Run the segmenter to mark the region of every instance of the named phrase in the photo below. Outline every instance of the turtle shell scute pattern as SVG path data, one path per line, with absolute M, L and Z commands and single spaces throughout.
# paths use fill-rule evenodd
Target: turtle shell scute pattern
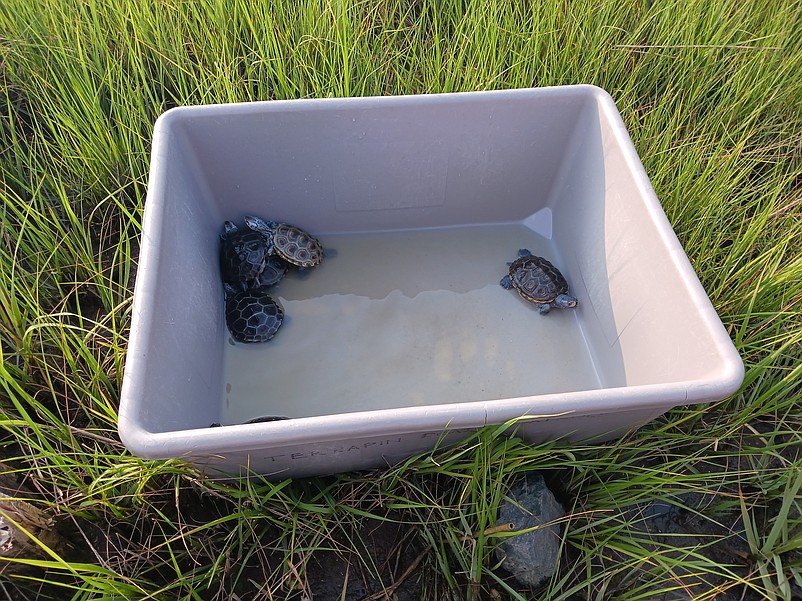
M 271 256 L 266 260 L 264 269 L 259 277 L 259 284 L 262 286 L 273 286 L 279 283 L 288 271 L 288 265 L 284 260 L 277 256 Z
M 239 230 L 226 235 L 221 244 L 220 262 L 223 281 L 230 283 L 241 283 L 255 280 L 264 270 L 267 257 L 267 242 L 261 233 L 251 230 Z
M 313 267 L 319 264 L 323 257 L 323 247 L 317 239 L 299 228 L 288 224 L 277 224 L 273 230 L 271 240 L 275 251 L 286 261 L 300 267 L 306 268 Z
M 263 286 L 237 292 L 229 297 L 226 302 L 226 320 L 229 331 L 235 340 L 246 343 L 255 343 L 268 341 L 275 336 L 282 324 L 284 316 L 283 308 L 266 292 L 267 287 Z
M 561 294 L 567 294 L 569 288 L 567 282 L 559 270 L 547 260 L 538 256 L 531 255 L 518 258 L 509 265 L 509 277 L 516 290 L 526 299 L 534 303 L 543 304 L 551 303 Z

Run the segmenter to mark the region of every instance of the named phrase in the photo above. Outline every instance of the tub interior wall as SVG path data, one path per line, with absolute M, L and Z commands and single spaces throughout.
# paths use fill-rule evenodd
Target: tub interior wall
M 621 140 L 629 137 L 614 117 L 605 115 L 601 106 L 598 111 L 586 111 L 578 124 L 561 173 L 549 201 L 552 210 L 554 239 L 572 286 L 581 300 L 578 314 L 601 381 L 605 387 L 633 386 L 691 381 L 709 376 L 719 368 L 721 360 L 710 321 L 705 321 L 693 293 L 698 285 L 683 276 L 687 261 L 654 197 L 650 185 L 634 175 L 643 169 L 636 157 L 622 153 Z M 666 225 L 666 232 L 657 227 L 661 221 Z M 673 250 L 666 254 L 666 245 Z
M 143 245 L 149 246 L 147 265 L 140 264 L 137 285 L 148 291 L 141 295 L 149 300 L 137 304 L 139 322 L 146 325 L 148 331 L 138 335 L 148 343 L 137 345 L 137 377 L 131 380 L 142 390 L 131 391 L 129 395 L 140 399 L 141 411 L 137 417 L 143 428 L 153 432 L 165 432 L 210 424 L 218 417 L 218 408 L 207 401 L 218 389 L 222 376 L 222 355 L 220 342 L 224 335 L 225 325 L 218 319 L 198 319 L 199 315 L 217 316 L 223 288 L 219 280 L 217 231 L 221 217 L 193 155 L 181 141 L 181 128 L 177 128 L 160 144 L 161 160 L 169 167 L 162 171 L 159 180 L 150 182 L 149 199 L 160 215 L 152 215 Z
M 564 155 L 578 114 L 590 105 L 588 97 L 555 93 L 530 96 L 522 94 L 508 98 L 503 102 L 480 95 L 446 103 L 440 96 L 387 98 L 379 106 L 360 99 L 350 105 L 339 101 L 270 103 L 270 111 L 258 103 L 236 113 L 213 107 L 187 118 L 188 141 L 196 154 L 214 200 L 227 215 L 240 216 L 249 213 L 266 213 L 278 220 L 293 220 L 318 233 L 387 230 L 518 221 L 544 207 Z M 554 115 L 547 120 L 536 116 L 544 114 Z

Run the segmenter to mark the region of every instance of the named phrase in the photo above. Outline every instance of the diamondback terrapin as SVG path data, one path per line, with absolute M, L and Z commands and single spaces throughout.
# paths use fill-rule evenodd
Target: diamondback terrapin
M 220 254 L 220 267 L 223 281 L 232 284 L 244 284 L 255 281 L 264 271 L 268 255 L 268 241 L 262 233 L 251 228 L 240 229 L 232 221 L 225 221 L 224 230 L 220 237 L 221 241 Z
M 245 221 L 248 227 L 263 234 L 269 242 L 268 254 L 276 254 L 287 262 L 302 268 L 309 268 L 314 267 L 320 263 L 324 255 L 323 247 L 318 240 L 300 228 L 285 223 L 267 222 L 258 217 L 246 216 Z
M 289 419 L 288 417 L 280 416 L 261 416 L 246 421 L 245 424 L 249 424 L 271 422 L 285 420 Z
M 509 274 L 501 278 L 500 285 L 506 289 L 516 289 L 523 298 L 538 305 L 541 314 L 547 314 L 552 307 L 565 308 L 572 308 L 577 306 L 577 299 L 569 294 L 569 287 L 561 272 L 550 262 L 544 258 L 533 255 L 528 249 L 520 249 L 516 260 L 509 264 Z
M 240 342 L 249 343 L 266 342 L 275 336 L 282 324 L 284 316 L 283 308 L 268 294 L 269 288 L 265 286 L 237 290 L 227 285 L 225 313 L 226 321 L 229 331 L 234 339 Z
M 253 418 L 242 423 L 247 424 L 252 424 L 270 422 L 285 420 L 289 419 L 288 417 L 280 416 L 260 416 L 262 417 Z M 223 425 L 218 422 L 214 422 L 208 427 L 220 427 Z

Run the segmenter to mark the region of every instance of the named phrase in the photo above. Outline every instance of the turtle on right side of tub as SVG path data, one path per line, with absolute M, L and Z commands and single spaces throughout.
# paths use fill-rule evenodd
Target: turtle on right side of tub
M 527 249 L 520 249 L 516 260 L 509 264 L 509 274 L 503 277 L 500 282 L 501 287 L 509 290 L 514 288 L 524 299 L 535 304 L 539 305 L 540 314 L 544 315 L 548 313 L 552 307 L 563 308 L 573 308 L 577 306 L 577 298 L 569 294 L 569 286 L 561 272 L 549 261 L 542 257 L 534 255 Z

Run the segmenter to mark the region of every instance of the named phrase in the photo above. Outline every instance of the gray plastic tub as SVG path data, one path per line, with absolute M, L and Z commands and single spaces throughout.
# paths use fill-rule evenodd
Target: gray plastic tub
M 211 473 L 257 473 L 275 477 L 314 475 L 384 465 L 463 437 L 474 428 L 520 418 L 516 432 L 527 439 L 602 440 L 644 423 L 677 405 L 721 400 L 742 383 L 743 365 L 664 214 L 610 96 L 594 86 L 579 86 L 419 96 L 281 101 L 179 108 L 166 112 L 155 125 L 150 176 L 119 421 L 120 436 L 133 453 L 148 458 L 184 458 Z M 222 222 L 248 214 L 293 223 L 311 231 L 336 252 L 305 278 L 292 273 L 275 291 L 288 316 L 275 340 L 259 345 L 233 345 L 225 325 L 217 248 Z M 553 310 L 546 316 L 498 283 L 521 246 L 549 259 L 562 270 L 579 302 L 577 309 Z M 246 425 L 242 422 L 267 414 L 293 419 Z

